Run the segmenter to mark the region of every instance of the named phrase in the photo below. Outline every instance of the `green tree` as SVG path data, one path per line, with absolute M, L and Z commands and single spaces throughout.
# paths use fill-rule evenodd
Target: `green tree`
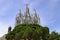
M 59 40 L 60 39 L 59 34 L 53 31 L 50 35 L 49 33 L 49 40 Z
M 6 35 L 6 39 L 9 40 L 13 40 L 11 39 L 17 40 L 21 40 L 22 39 L 27 40 L 25 39 L 31 40 L 31 39 L 35 40 L 39 40 L 44 39 L 42 40 L 47 40 L 47 35 L 49 34 L 49 30 L 48 27 L 44 27 L 40 25 L 36 24 L 19 24 L 21 25 L 17 25 L 12 31 L 7 34 Z

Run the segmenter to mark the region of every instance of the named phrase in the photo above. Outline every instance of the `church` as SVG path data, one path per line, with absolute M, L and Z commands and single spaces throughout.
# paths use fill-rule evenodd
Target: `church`
M 38 15 L 37 14 L 35 8 L 32 14 L 31 16 L 30 14 L 28 4 L 26 4 L 24 12 L 24 15 L 22 15 L 21 10 L 19 10 L 17 15 L 16 16 L 15 25 L 22 24 L 40 24 L 40 19 Z

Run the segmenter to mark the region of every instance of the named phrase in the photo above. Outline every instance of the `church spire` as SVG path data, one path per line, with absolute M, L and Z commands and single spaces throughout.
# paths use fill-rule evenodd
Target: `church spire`
M 25 11 L 25 16 L 30 16 L 29 11 L 28 4 L 26 4 Z
M 21 17 L 22 16 L 21 11 L 19 8 L 18 12 L 17 17 Z
M 33 13 L 33 17 L 37 17 L 36 10 L 34 9 Z

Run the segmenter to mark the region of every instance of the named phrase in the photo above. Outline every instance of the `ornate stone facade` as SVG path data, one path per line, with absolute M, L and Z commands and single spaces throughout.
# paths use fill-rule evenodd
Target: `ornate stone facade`
M 40 20 L 39 15 L 38 17 L 35 9 L 34 10 L 32 16 L 30 15 L 28 5 L 27 3 L 24 11 L 24 15 L 22 15 L 21 10 L 19 10 L 17 16 L 16 15 L 16 20 L 15 25 L 22 24 L 40 24 Z

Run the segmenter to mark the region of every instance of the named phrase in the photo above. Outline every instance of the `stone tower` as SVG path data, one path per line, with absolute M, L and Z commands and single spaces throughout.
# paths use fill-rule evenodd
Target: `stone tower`
M 17 15 L 16 18 L 15 25 L 22 24 L 40 24 L 40 18 L 38 17 L 35 9 L 34 10 L 32 14 L 32 17 L 30 14 L 28 4 L 26 4 L 24 12 L 24 15 L 22 15 L 21 10 L 19 10 Z

